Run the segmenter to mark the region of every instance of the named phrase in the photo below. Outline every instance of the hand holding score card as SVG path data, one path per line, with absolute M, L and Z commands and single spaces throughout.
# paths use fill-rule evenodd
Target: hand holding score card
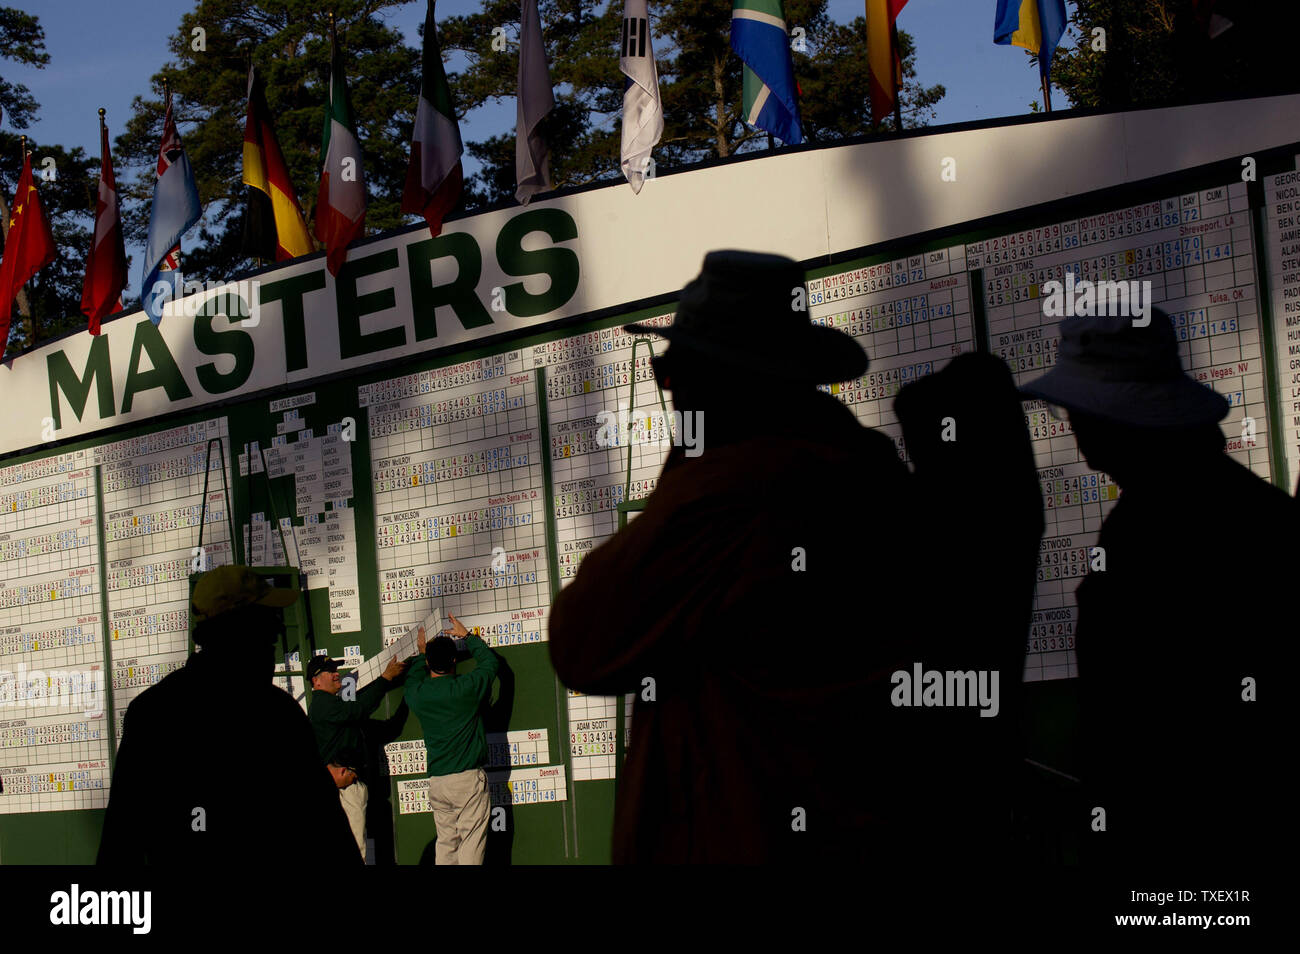
M 359 687 L 365 686 L 395 663 L 402 664 L 408 659 L 423 651 L 420 641 L 420 633 L 437 632 L 441 629 L 441 607 L 436 607 L 424 620 L 413 626 L 401 637 L 364 662 L 357 672 L 357 683 Z

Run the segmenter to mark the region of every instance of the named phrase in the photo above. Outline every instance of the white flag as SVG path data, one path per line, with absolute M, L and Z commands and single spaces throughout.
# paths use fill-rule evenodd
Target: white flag
M 536 0 L 522 0 L 516 143 L 517 200 L 526 205 L 535 193 L 551 189 L 548 145 L 537 129 L 540 122 L 554 107 L 554 99 L 547 64 Z
M 622 131 L 621 166 L 634 192 L 639 194 L 648 171 L 653 147 L 660 141 L 664 128 L 663 112 L 653 54 L 646 0 L 625 0 L 620 53 L 620 69 L 630 80 L 624 95 Z

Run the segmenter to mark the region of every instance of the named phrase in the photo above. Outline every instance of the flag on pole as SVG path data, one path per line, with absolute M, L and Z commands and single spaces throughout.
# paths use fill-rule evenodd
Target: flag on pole
M 457 203 L 463 189 L 462 142 L 437 40 L 433 0 L 429 0 L 425 22 L 422 61 L 422 81 L 401 208 L 403 212 L 420 214 L 426 219 L 432 236 L 440 235 L 443 219 Z
M 639 194 L 645 178 L 653 147 L 660 141 L 664 128 L 664 118 L 652 45 L 648 15 L 647 0 L 625 0 L 620 57 L 620 69 L 627 78 L 623 100 L 621 163 L 623 171 L 635 193 Z
M 549 165 L 549 147 L 538 127 L 546 115 L 554 109 L 554 98 L 547 63 L 536 0 L 522 0 L 520 52 L 517 92 L 516 162 L 517 184 L 516 199 L 525 206 L 535 194 L 552 188 Z
M 1053 55 L 1065 30 L 1067 20 L 1064 0 L 998 0 L 995 13 L 994 44 L 1019 46 L 1038 55 L 1040 76 L 1044 81 L 1048 78 Z
M 335 276 L 346 260 L 348 245 L 363 235 L 366 210 L 366 195 L 361 163 L 362 155 L 347 95 L 342 57 L 335 41 L 332 45 L 331 77 L 328 100 L 326 104 L 321 152 L 322 169 L 315 216 L 315 235 L 328 249 L 327 268 Z
M 781 0 L 734 0 L 730 42 L 733 50 L 744 62 L 742 78 L 743 118 L 749 123 L 770 133 L 788 144 L 799 144 L 802 138 L 795 81 L 786 25 Z
M 179 139 L 173 124 L 165 120 L 163 138 L 160 144 L 159 156 L 155 175 L 159 178 L 170 165 L 169 152 L 179 147 Z M 179 275 L 181 249 L 179 241 L 164 257 L 160 269 L 159 278 L 174 286 L 176 280 Z M 167 93 L 167 110 L 170 111 L 170 94 Z M 169 139 L 168 127 L 171 131 Z
M 155 325 L 159 324 L 165 302 L 178 296 L 177 280 L 179 275 L 179 242 L 183 234 L 199 220 L 202 210 L 192 168 L 185 153 L 173 118 L 171 100 L 168 96 L 154 193 L 144 259 L 144 268 L 141 292 L 143 308 Z
M 285 161 L 277 140 L 265 96 L 263 82 L 251 65 L 249 69 L 247 118 L 242 150 L 243 160 L 242 183 L 248 186 L 241 248 L 246 254 L 264 259 L 282 261 L 309 254 L 316 250 L 307 229 Z
M 895 44 L 895 20 L 908 0 L 866 0 L 865 8 L 870 96 L 873 122 L 877 124 L 892 113 L 902 82 L 900 57 Z
M 11 323 L 13 302 L 19 291 L 40 269 L 54 260 L 56 249 L 47 219 L 43 213 L 33 179 L 29 155 L 24 155 L 22 168 L 9 220 L 9 229 L 0 263 L 0 361 L 4 356 Z
M 93 335 L 101 334 L 101 319 L 120 309 L 119 295 L 127 283 L 127 265 L 113 168 L 111 160 L 107 127 L 101 115 L 100 121 L 101 139 L 101 168 L 96 206 L 95 226 L 84 279 L 81 310 L 88 320 L 88 332 Z

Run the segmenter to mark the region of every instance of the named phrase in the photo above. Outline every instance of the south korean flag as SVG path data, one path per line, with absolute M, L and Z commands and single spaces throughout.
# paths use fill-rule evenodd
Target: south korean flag
M 646 0 L 625 0 L 620 56 L 620 69 L 626 76 L 622 130 L 621 167 L 635 193 L 639 193 L 645 179 L 653 175 L 652 149 L 660 141 L 664 128 L 663 112 L 653 54 Z

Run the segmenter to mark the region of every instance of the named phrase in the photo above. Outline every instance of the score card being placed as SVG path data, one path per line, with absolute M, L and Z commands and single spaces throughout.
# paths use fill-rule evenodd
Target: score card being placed
M 365 687 L 378 677 L 393 659 L 404 660 L 418 654 L 418 632 L 423 626 L 427 639 L 431 640 L 442 633 L 442 615 L 440 606 L 435 609 L 419 623 L 413 626 L 402 636 L 382 649 L 378 654 L 363 663 L 356 671 L 357 688 Z

